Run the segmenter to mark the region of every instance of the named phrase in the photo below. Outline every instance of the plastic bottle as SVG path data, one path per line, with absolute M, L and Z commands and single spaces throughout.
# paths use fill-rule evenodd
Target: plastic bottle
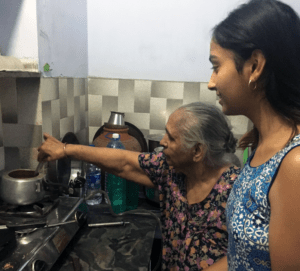
M 100 190 L 101 188 L 101 169 L 99 168 L 95 165 L 90 163 L 86 163 L 86 181 L 85 185 L 86 197 L 87 197 L 96 190 Z M 98 192 L 95 196 L 90 199 L 86 200 L 87 205 L 93 205 L 100 204 L 102 201 L 102 194 Z M 95 146 L 93 145 L 89 145 L 93 147 Z
M 127 211 L 136 209 L 138 206 L 139 194 L 139 190 L 140 188 L 138 184 L 134 182 L 130 181 L 127 181 L 126 188 L 126 209 Z
M 114 212 L 116 213 L 120 213 L 126 211 L 126 180 L 109 173 L 107 173 L 106 176 L 105 185 L 105 189 L 108 194 Z M 119 134 L 115 133 L 114 133 L 107 146 L 109 148 L 122 149 L 126 149 L 120 140 L 120 138 Z

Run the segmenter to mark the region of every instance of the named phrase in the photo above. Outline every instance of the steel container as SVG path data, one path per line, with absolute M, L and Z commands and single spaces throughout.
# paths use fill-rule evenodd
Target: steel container
M 39 201 L 43 199 L 46 193 L 45 188 L 45 174 L 39 172 L 37 176 L 34 176 L 34 171 L 27 169 L 19 169 L 4 173 L 1 180 L 0 185 L 0 196 L 2 200 L 10 204 L 17 205 L 28 205 Z

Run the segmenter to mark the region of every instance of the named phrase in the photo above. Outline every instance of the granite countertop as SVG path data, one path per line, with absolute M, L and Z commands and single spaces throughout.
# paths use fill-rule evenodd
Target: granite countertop
M 106 204 L 101 204 L 96 206 L 89 206 L 89 214 L 87 223 L 81 228 L 50 271 L 72 271 L 87 270 L 91 271 L 98 270 L 129 271 L 147 271 L 149 263 L 154 236 L 157 229 L 157 221 L 153 216 L 129 215 L 118 217 L 114 217 L 108 212 L 108 208 Z M 131 223 L 123 226 L 89 227 L 88 224 L 92 223 L 113 222 L 119 221 L 129 222 Z M 161 215 L 156 207 L 150 208 L 143 202 L 138 209 L 152 209 L 158 217 Z

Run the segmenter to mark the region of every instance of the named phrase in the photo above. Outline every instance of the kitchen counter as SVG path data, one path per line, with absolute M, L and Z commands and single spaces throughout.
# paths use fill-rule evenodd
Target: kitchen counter
M 87 270 L 91 271 L 98 270 L 131 271 L 147 271 L 149 264 L 151 251 L 155 233 L 158 229 L 157 225 L 157 221 L 153 216 L 127 215 L 119 217 L 113 217 L 108 211 L 108 206 L 104 204 L 93 206 L 89 206 L 89 215 L 87 223 L 82 227 L 73 239 L 50 271 L 62 271 Z M 124 226 L 88 227 L 88 223 L 116 222 L 118 221 L 131 222 Z M 138 209 L 152 209 L 158 217 L 161 215 L 156 207 L 150 207 L 142 201 Z

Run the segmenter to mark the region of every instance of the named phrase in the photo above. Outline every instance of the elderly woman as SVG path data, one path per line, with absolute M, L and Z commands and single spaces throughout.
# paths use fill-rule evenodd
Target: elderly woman
M 49 135 L 45 134 L 45 141 L 39 149 L 38 161 L 50 161 L 68 156 L 93 163 L 111 173 L 146 186 L 159 189 L 160 201 L 163 243 L 162 270 L 201 270 L 210 266 L 211 270 L 219 270 L 218 265 L 226 262 L 227 244 L 227 235 L 225 219 L 225 209 L 227 199 L 234 181 L 239 173 L 239 168 L 231 164 L 236 145 L 236 141 L 228 125 L 226 118 L 219 109 L 214 106 L 201 103 L 194 103 L 181 107 L 171 114 L 166 126 L 166 133 L 160 143 L 164 148 L 163 152 L 157 153 L 139 153 L 123 150 L 100 148 L 94 148 L 86 146 L 69 144 L 64 147 L 62 143 Z

